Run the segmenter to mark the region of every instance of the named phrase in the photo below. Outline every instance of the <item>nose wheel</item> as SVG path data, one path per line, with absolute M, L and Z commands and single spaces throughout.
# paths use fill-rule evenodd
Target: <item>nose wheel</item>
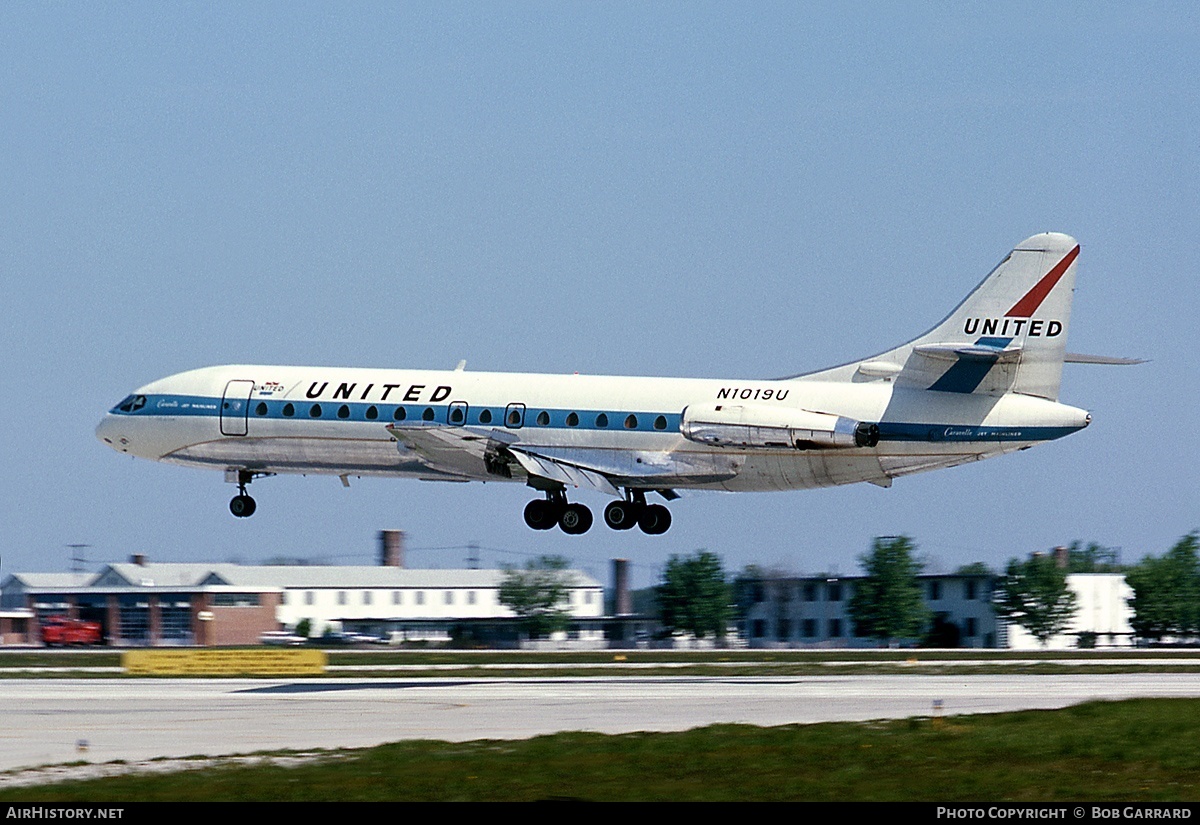
M 239 494 L 232 499 L 229 506 L 232 514 L 237 517 L 244 518 L 253 515 L 256 509 L 256 502 L 252 497 L 246 494 Z
M 256 502 L 246 491 L 246 487 L 252 480 L 256 474 L 246 470 L 238 470 L 236 479 L 240 493 L 230 501 L 229 507 L 230 511 L 235 517 L 244 518 L 250 517 L 256 510 Z M 227 475 L 227 480 L 231 480 Z

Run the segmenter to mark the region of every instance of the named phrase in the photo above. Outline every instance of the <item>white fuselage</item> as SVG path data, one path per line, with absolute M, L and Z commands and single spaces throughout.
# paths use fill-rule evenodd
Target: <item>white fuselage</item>
M 895 476 L 957 464 L 1016 450 L 1081 429 L 1090 421 L 1086 411 L 1017 392 L 997 396 L 897 387 L 888 376 L 856 382 L 812 380 L 725 380 L 270 366 L 220 366 L 184 372 L 146 385 L 106 414 L 96 435 L 118 451 L 145 458 L 193 466 L 261 473 L 323 473 L 343 476 L 384 475 L 444 480 L 528 480 L 518 465 L 510 475 L 495 475 L 476 454 L 445 461 L 406 442 L 402 428 L 457 431 L 466 444 L 491 440 L 598 471 L 623 487 L 719 489 L 737 491 L 804 489 L 865 481 L 887 486 Z M 878 425 L 878 442 L 872 445 L 793 443 L 765 446 L 709 443 L 684 436 L 685 410 L 711 405 L 745 407 L 761 420 L 809 413 Z

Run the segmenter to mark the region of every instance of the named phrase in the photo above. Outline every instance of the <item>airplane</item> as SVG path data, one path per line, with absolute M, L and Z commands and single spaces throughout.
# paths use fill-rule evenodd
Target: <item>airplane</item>
M 122 454 L 182 465 L 222 470 L 239 491 L 229 504 L 233 516 L 249 517 L 257 506 L 245 488 L 256 478 L 286 473 L 336 475 L 349 487 L 349 476 L 394 476 L 443 481 L 508 481 L 526 484 L 541 494 L 524 508 L 524 520 L 532 529 L 584 534 L 594 523 L 590 509 L 568 499 L 568 491 L 591 489 L 614 498 L 602 512 L 607 527 L 662 535 L 671 525 L 671 512 L 647 496 L 675 500 L 679 490 L 768 491 L 804 489 L 864 482 L 889 488 L 895 478 L 1014 452 L 1082 430 L 1091 422 L 1090 412 L 1058 402 L 1063 362 L 1122 364 L 1138 360 L 1069 354 L 1065 350 L 1079 245 L 1066 234 L 1044 232 L 1019 243 L 950 314 L 925 334 L 886 352 L 823 370 L 768 381 L 467 372 L 463 361 L 453 371 L 233 365 L 190 370 L 144 385 L 112 408 L 96 428 L 98 438 Z

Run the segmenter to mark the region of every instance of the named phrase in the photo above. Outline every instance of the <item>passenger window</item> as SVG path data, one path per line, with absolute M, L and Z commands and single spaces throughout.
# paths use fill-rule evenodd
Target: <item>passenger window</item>
M 536 421 L 539 426 L 548 426 L 550 422 L 550 417 L 546 411 L 540 411 L 537 417 Z
M 479 422 L 482 424 L 490 424 L 492 421 L 492 415 L 491 410 L 485 409 L 480 412 L 479 417 Z
M 435 417 L 434 409 L 427 407 L 424 411 L 421 418 L 425 421 L 433 421 Z
M 256 407 L 255 411 L 257 416 L 265 416 L 268 411 L 267 405 L 263 402 L 259 402 Z
M 600 413 L 596 418 L 596 426 L 599 428 L 604 428 L 608 427 L 609 422 L 608 417 L 605 413 Z
M 578 426 L 579 422 L 579 418 L 576 412 L 572 412 L 566 417 L 566 422 L 567 426 L 573 427 Z
M 373 405 L 368 407 L 366 411 L 365 416 L 368 420 L 376 420 L 378 416 L 378 409 Z
M 654 425 L 655 430 L 665 430 L 667 426 L 667 422 L 665 416 L 660 415 L 655 418 Z
M 407 416 L 406 409 L 403 407 L 397 407 L 393 414 L 393 419 L 396 421 L 401 421 L 405 420 Z
M 636 429 L 638 424 L 636 416 L 631 413 L 625 420 L 624 424 L 625 428 L 630 429 Z
M 450 419 L 451 423 L 459 424 L 463 423 L 465 417 L 463 408 L 460 406 L 456 406 L 451 410 Z
M 309 413 L 311 418 L 320 418 L 322 414 L 322 410 L 320 404 L 314 404 L 310 409 Z
M 291 417 L 294 415 L 295 409 L 293 404 L 289 402 L 283 407 L 282 414 L 286 417 Z
M 337 415 L 339 419 L 347 419 L 350 415 L 350 411 L 347 405 L 341 405 L 337 411 Z

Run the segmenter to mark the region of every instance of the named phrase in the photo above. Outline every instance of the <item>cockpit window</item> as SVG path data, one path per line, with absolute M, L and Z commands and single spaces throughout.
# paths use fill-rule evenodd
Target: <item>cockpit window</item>
M 146 397 L 142 395 L 129 395 L 114 408 L 118 411 L 128 413 L 135 412 L 143 407 L 146 403 Z

